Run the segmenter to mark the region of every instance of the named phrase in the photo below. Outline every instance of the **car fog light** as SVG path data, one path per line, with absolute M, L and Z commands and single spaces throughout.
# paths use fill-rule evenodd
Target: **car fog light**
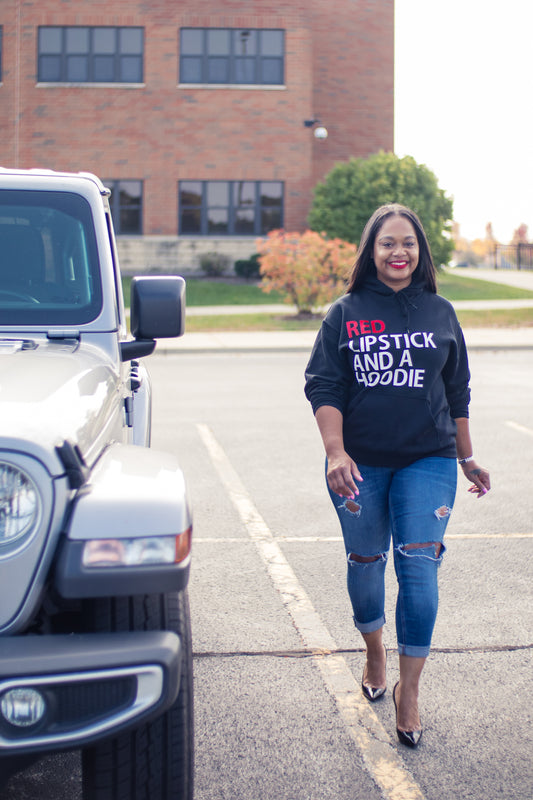
M 37 724 L 43 717 L 46 711 L 46 703 L 42 694 L 37 690 L 30 688 L 18 688 L 10 690 L 4 694 L 0 702 L 0 708 L 2 716 L 7 722 L 16 727 L 25 728 Z

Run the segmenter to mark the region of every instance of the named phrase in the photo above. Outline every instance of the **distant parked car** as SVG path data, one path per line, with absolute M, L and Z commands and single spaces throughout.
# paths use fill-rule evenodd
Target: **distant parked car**
M 84 797 L 93 800 L 145 797 L 151 800 L 192 799 L 193 710 L 191 633 L 187 593 L 192 529 L 191 513 L 183 475 L 175 457 L 150 449 L 151 384 L 141 358 L 153 352 L 156 339 L 183 334 L 185 285 L 181 277 L 133 278 L 131 302 L 131 339 L 128 334 L 107 190 L 94 175 L 0 169 L 0 775 L 5 780 L 13 771 L 49 750 L 81 749 Z

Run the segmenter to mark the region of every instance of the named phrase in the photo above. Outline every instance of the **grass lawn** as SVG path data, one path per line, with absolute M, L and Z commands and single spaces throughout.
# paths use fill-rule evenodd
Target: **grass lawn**
M 533 327 L 533 309 L 529 308 L 523 309 L 512 309 L 506 310 L 502 309 L 492 310 L 468 311 L 457 311 L 457 316 L 461 325 L 464 328 L 479 327 Z
M 262 291 L 257 283 L 232 280 L 212 280 L 191 277 L 187 281 L 187 307 L 241 305 L 258 305 L 257 314 L 208 315 L 192 316 L 187 317 L 187 331 L 198 331 L 303 330 L 317 330 L 321 321 L 319 316 L 308 319 L 297 318 L 287 308 L 287 314 L 275 314 L 261 313 L 261 305 L 283 302 L 283 296 L 274 292 L 269 294 Z M 462 300 L 480 300 L 533 298 L 533 292 L 505 285 L 461 276 L 460 274 L 440 272 L 438 277 L 439 293 L 451 301 Z M 513 309 L 515 310 L 459 311 L 458 317 L 463 327 L 508 327 L 533 326 L 533 309 Z M 129 307 L 131 278 L 123 278 L 125 304 Z
M 451 301 L 464 300 L 484 300 L 533 298 L 533 292 L 511 286 L 460 276 L 460 274 L 446 272 L 438 272 L 438 287 L 439 293 Z
M 318 330 L 323 318 L 319 315 L 303 319 L 299 318 L 289 311 L 286 315 L 264 313 L 250 314 L 190 316 L 186 321 L 186 332 L 225 332 L 234 331 L 238 332 L 257 331 L 289 331 Z
M 213 280 L 197 278 L 186 278 L 186 298 L 187 306 L 194 307 L 200 306 L 233 305 L 256 305 L 276 303 L 284 301 L 281 295 L 273 292 L 269 294 L 262 291 L 256 283 L 227 280 Z M 122 281 L 126 307 L 130 302 L 130 290 L 131 278 L 125 276 Z
M 192 307 L 222 305 L 255 305 L 281 303 L 284 299 L 278 292 L 266 293 L 262 291 L 257 283 L 226 280 L 212 280 L 196 278 L 187 278 L 187 305 Z M 533 292 L 509 286 L 448 273 L 440 272 L 438 277 L 439 293 L 451 301 L 478 299 L 510 299 L 533 298 Z M 131 277 L 124 277 L 123 286 L 126 306 L 129 306 Z
M 186 328 L 187 332 L 267 331 L 318 330 L 322 319 L 318 315 L 312 318 L 301 319 L 291 314 L 284 315 L 261 313 L 255 314 L 216 315 L 194 316 L 187 317 Z M 478 327 L 533 327 L 533 309 L 513 309 L 511 310 L 462 311 L 457 312 L 458 319 L 464 328 Z

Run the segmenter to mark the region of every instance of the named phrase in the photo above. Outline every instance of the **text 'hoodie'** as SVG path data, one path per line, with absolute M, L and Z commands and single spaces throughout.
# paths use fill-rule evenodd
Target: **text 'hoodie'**
M 467 417 L 470 398 L 468 361 L 463 335 L 453 307 L 447 300 L 414 283 L 397 293 L 376 278 L 371 276 L 360 290 L 343 296 L 332 305 L 321 326 L 307 366 L 305 392 L 315 413 L 320 406 L 334 406 L 343 414 L 344 449 L 355 462 L 372 466 L 402 467 L 420 458 L 431 456 L 455 457 L 456 417 Z

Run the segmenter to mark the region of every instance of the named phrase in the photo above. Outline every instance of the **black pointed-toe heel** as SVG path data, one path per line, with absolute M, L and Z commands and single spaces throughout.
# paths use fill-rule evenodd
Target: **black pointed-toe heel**
M 407 731 L 400 730 L 396 724 L 396 730 L 399 741 L 403 744 L 414 749 L 418 746 L 422 733 L 422 729 Z M 394 687 L 392 694 L 396 715 L 396 721 L 397 719 L 397 705 L 395 697 L 395 693 L 399 682 L 397 682 Z
M 371 702 L 376 701 L 386 693 L 386 686 L 377 688 L 372 687 L 364 683 L 364 674 L 361 682 L 361 686 L 363 695 Z M 385 657 L 387 661 L 387 652 L 385 647 Z
M 371 687 L 361 682 L 362 694 L 371 702 L 376 701 L 386 693 L 386 687 L 376 688 Z

